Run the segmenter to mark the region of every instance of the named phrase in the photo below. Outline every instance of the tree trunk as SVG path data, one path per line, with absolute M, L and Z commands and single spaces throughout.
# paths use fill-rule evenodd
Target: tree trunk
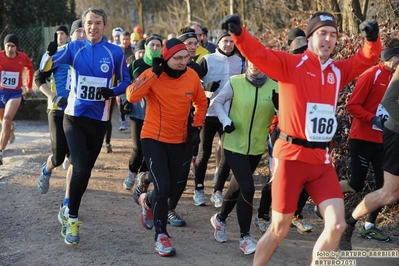
M 343 17 L 343 21 L 342 25 L 343 31 L 350 35 L 355 35 L 359 33 L 358 25 L 362 22 L 362 18 L 363 16 L 360 9 L 360 4 L 358 0 L 344 0 L 344 3 L 341 12 Z
M 192 21 L 191 16 L 191 7 L 190 0 L 185 0 L 187 5 L 187 20 L 188 22 Z
M 137 7 L 138 19 L 139 26 L 143 29 L 143 32 L 145 32 L 144 17 L 144 13 L 143 0 L 135 0 L 135 3 Z

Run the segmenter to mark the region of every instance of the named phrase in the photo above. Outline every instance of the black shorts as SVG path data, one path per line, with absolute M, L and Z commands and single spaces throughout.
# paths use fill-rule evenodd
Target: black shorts
M 399 133 L 396 133 L 384 127 L 383 134 L 384 158 L 383 163 L 383 170 L 397 176 L 399 176 Z

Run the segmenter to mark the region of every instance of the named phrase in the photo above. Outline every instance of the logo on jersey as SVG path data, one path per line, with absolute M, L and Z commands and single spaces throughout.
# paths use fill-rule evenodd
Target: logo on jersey
M 193 93 L 191 92 L 186 92 L 185 95 L 186 98 L 190 98 L 190 100 L 193 96 Z
M 103 63 L 100 68 L 102 69 L 100 70 L 104 73 L 107 73 L 109 71 L 109 67 L 108 64 Z
M 328 83 L 330 84 L 334 84 L 335 82 L 335 78 L 333 73 L 328 73 L 327 80 Z

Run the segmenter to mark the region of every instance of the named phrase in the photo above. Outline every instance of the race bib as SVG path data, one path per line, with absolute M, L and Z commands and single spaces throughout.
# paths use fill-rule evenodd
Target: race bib
M 333 106 L 328 104 L 314 103 L 307 103 L 306 114 L 305 134 L 308 141 L 317 142 L 327 142 L 331 140 L 336 132 L 337 124 L 335 113 Z
M 388 118 L 388 113 L 385 108 L 384 108 L 382 104 L 379 104 L 376 111 L 376 116 L 378 116 L 382 118 L 380 119 L 387 120 Z M 374 125 L 372 125 L 372 128 L 373 130 L 382 131 L 382 130 Z
M 19 78 L 19 72 L 1 71 L 1 84 L 3 88 L 10 89 L 17 89 Z
M 107 80 L 106 78 L 102 78 L 87 76 L 81 76 L 81 74 L 78 78 L 77 93 L 76 91 L 77 98 L 81 100 L 94 101 L 106 101 L 98 91 L 98 88 L 103 87 L 107 87 Z

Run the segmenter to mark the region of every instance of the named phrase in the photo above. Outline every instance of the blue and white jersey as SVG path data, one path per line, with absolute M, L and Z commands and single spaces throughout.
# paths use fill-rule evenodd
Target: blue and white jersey
M 52 69 L 52 75 L 50 81 L 50 90 L 57 96 L 68 98 L 70 90 L 70 68 L 71 68 L 68 64 L 64 64 Z M 66 106 L 62 107 L 57 106 L 57 105 L 52 102 L 52 99 L 48 99 L 47 109 L 52 110 L 59 110 L 63 111 L 64 110 Z M 66 45 L 64 45 L 58 47 L 58 50 L 63 49 L 61 48 Z M 45 53 L 42 58 L 43 61 L 46 56 L 46 54 Z
M 92 43 L 87 40 L 80 40 L 69 43 L 60 49 L 52 58 L 52 69 L 64 64 L 68 64 L 72 66 L 71 73 L 71 89 L 68 99 L 68 104 L 65 110 L 65 114 L 78 117 L 85 117 L 97 120 L 106 121 L 109 119 L 109 107 L 108 100 L 105 100 L 98 91 L 98 88 L 103 87 L 111 88 L 113 83 L 113 76 L 115 75 L 117 79 L 121 81 L 117 86 L 113 88 L 115 96 L 125 93 L 127 86 L 130 85 L 130 76 L 126 65 L 126 61 L 122 51 L 119 47 L 109 43 L 103 40 L 97 43 Z M 42 62 L 40 69 L 47 71 L 48 65 L 51 61 L 49 55 Z

